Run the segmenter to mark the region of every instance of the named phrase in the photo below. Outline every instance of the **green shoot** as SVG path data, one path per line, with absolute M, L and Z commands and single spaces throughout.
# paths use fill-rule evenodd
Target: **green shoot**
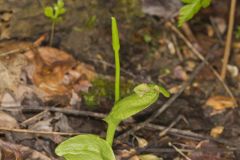
M 116 129 L 120 122 L 132 116 L 145 109 L 155 102 L 158 98 L 161 92 L 164 96 L 168 97 L 171 95 L 162 87 L 157 85 L 151 84 L 140 84 L 134 88 L 134 93 L 120 100 L 119 101 L 120 96 L 119 89 L 120 83 L 119 78 L 116 84 L 115 82 L 115 89 L 116 93 L 115 104 L 112 109 L 108 116 L 103 120 L 108 124 L 106 140 L 99 137 L 100 136 L 90 134 L 80 135 L 71 138 L 65 141 L 58 145 L 55 151 L 58 156 L 63 156 L 67 160 L 116 160 L 113 151 L 111 147 L 113 142 L 114 136 Z M 116 68 L 116 72 L 118 72 L 117 77 L 120 78 L 120 69 L 119 51 L 120 47 L 118 34 L 117 27 L 117 23 L 115 18 L 112 18 L 112 42 L 113 48 L 115 52 L 115 58 Z
M 115 18 L 113 16 L 112 19 L 112 46 L 114 51 L 115 63 L 115 104 L 120 98 L 120 64 L 119 55 L 120 45 L 118 31 L 117 22 Z
M 61 21 L 62 21 L 62 17 L 61 17 L 66 11 L 66 9 L 64 7 L 64 1 L 62 0 L 58 0 L 57 3 L 54 3 L 53 6 L 50 6 L 44 7 L 44 15 L 49 18 L 52 22 L 51 28 L 50 45 L 52 45 L 54 35 L 55 25 L 57 23 Z
M 112 110 L 108 116 L 103 120 L 108 123 L 108 127 L 106 139 L 109 144 L 112 145 L 113 140 L 116 128 L 120 122 L 128 118 L 145 109 L 155 102 L 158 98 L 160 93 L 164 93 L 168 98 L 170 96 L 168 92 L 162 87 L 157 86 L 159 85 L 149 84 L 140 84 L 134 88 L 134 93 L 122 99 L 115 104 Z
M 206 8 L 210 5 L 212 0 L 182 0 L 183 4 L 184 2 L 185 4 L 180 10 L 178 22 L 178 26 L 180 27 L 187 21 L 193 18 L 193 16 L 197 14 L 201 8 Z

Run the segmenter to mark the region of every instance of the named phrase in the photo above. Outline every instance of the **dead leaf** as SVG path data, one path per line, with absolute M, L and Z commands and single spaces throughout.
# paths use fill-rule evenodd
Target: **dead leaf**
M 210 135 L 214 138 L 218 138 L 222 133 L 224 129 L 224 127 L 222 126 L 217 126 L 213 128 L 212 127 Z
M 91 84 L 90 82 L 93 80 L 96 74 L 94 70 L 91 66 L 77 61 L 69 54 L 63 51 L 54 48 L 46 47 L 40 47 L 38 50 L 34 49 L 30 51 L 25 53 L 25 54 L 29 61 L 34 67 L 34 72 L 27 72 L 33 75 L 29 75 L 30 79 L 32 79 L 33 83 L 46 94 L 46 99 L 57 96 L 61 96 L 66 95 L 70 96 L 73 88 L 76 92 L 83 91 L 87 91 Z
M 210 107 L 214 110 L 219 111 L 224 111 L 226 109 L 230 108 L 234 108 L 235 106 L 234 100 L 230 97 L 220 96 L 214 96 L 212 97 L 211 97 L 207 100 L 206 105 Z
M 19 128 L 18 122 L 17 122 L 15 118 L 6 113 L 2 111 L 0 111 L 0 127 L 5 128 L 11 129 L 15 128 Z
M 186 80 L 189 78 L 186 72 L 183 68 L 184 67 L 178 66 L 174 68 L 174 75 L 177 79 L 185 81 Z
M 138 147 L 143 148 L 147 146 L 148 144 L 147 140 L 143 138 L 137 137 L 136 138 L 136 139 L 138 143 Z

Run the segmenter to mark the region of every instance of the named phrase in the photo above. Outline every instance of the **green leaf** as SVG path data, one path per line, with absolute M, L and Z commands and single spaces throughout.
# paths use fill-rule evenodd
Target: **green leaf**
M 193 2 L 195 0 L 182 0 L 182 2 L 188 4 Z
M 209 6 L 211 4 L 211 0 L 182 0 L 183 4 L 184 2 L 185 4 L 180 10 L 178 24 L 178 26 L 182 26 L 184 22 L 188 21 L 188 20 L 192 19 L 193 16 L 197 13 L 198 13 L 201 8 L 205 8 Z
M 167 92 L 165 89 L 161 88 L 157 85 L 151 84 L 141 84 L 134 88 L 134 93 L 122 99 L 115 104 L 112 110 L 108 116 L 104 119 L 107 123 L 114 123 L 116 124 L 123 120 L 124 120 L 139 112 L 143 110 L 152 104 L 158 99 L 160 91 L 162 93 L 164 93 L 164 95 L 169 95 L 165 92 Z
M 200 10 L 201 6 L 201 0 L 194 0 L 193 3 L 191 3 L 187 4 L 180 9 L 178 24 L 180 26 L 182 26 L 184 22 L 185 22 L 189 20 Z
M 115 18 L 113 16 L 112 19 L 112 44 L 113 48 L 115 51 L 119 51 L 120 49 L 120 45 L 118 31 L 117 23 Z
M 163 87 L 162 86 L 158 86 L 159 88 L 159 92 L 161 93 L 166 97 L 170 97 L 170 93 Z
M 115 157 L 113 152 L 109 144 L 103 139 L 95 135 L 89 134 L 85 134 L 87 135 L 80 135 L 70 138 L 67 140 L 58 145 L 55 151 L 55 152 L 58 156 L 62 156 L 67 160 L 115 160 Z
M 211 0 L 202 0 L 201 2 L 201 6 L 204 8 L 208 7 L 211 3 Z
M 59 8 L 63 8 L 64 6 L 64 1 L 63 0 L 59 0 L 57 1 L 57 5 Z
M 53 8 L 49 6 L 48 6 L 44 8 L 44 15 L 47 17 L 52 18 L 53 16 Z

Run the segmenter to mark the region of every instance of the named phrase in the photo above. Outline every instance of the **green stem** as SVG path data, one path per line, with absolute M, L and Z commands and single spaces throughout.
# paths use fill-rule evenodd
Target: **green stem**
M 113 141 L 116 129 L 118 125 L 115 124 L 111 122 L 108 122 L 108 126 L 107 131 L 106 140 L 110 145 L 111 147 L 113 142 Z
M 114 51 L 115 59 L 115 102 L 117 102 L 120 98 L 120 64 L 119 55 L 119 51 Z
M 50 42 L 50 46 L 52 46 L 54 34 L 55 26 L 55 22 L 52 22 L 51 31 Z

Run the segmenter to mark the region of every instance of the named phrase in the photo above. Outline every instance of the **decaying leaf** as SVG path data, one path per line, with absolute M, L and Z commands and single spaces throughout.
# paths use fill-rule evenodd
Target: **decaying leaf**
M 52 159 L 48 157 L 42 153 L 25 146 L 20 145 L 7 142 L 4 141 L 0 139 L 0 149 L 2 157 L 3 157 L 2 160 L 29 160 L 27 159 L 36 160 L 50 160 Z
M 213 110 L 218 111 L 224 111 L 226 109 L 230 108 L 234 108 L 235 106 L 234 100 L 230 97 L 218 96 L 214 96 L 212 97 L 211 97 L 207 100 L 206 105 L 212 108 Z
M 32 74 L 29 71 L 29 77 L 38 88 L 45 92 L 47 97 L 53 97 L 59 95 L 67 95 L 72 93 L 72 90 L 76 90 L 76 92 L 83 91 L 87 91 L 91 85 L 90 81 L 91 82 L 95 76 L 94 68 L 84 63 L 80 63 L 74 59 L 71 55 L 63 51 L 54 48 L 46 47 L 41 47 L 38 49 L 33 49 L 25 53 L 25 54 L 29 61 L 33 66 L 34 70 Z
M 138 143 L 138 147 L 143 148 L 147 146 L 148 144 L 147 140 L 143 138 L 137 137 L 136 138 Z
M 8 114 L 2 111 L 0 111 L 0 127 L 4 128 L 8 128 L 10 129 L 15 128 L 19 128 L 18 122 L 17 122 L 15 118 L 14 118 Z
M 212 127 L 210 135 L 214 138 L 218 138 L 222 133 L 224 129 L 224 127 L 222 126 L 217 126 L 213 128 Z

